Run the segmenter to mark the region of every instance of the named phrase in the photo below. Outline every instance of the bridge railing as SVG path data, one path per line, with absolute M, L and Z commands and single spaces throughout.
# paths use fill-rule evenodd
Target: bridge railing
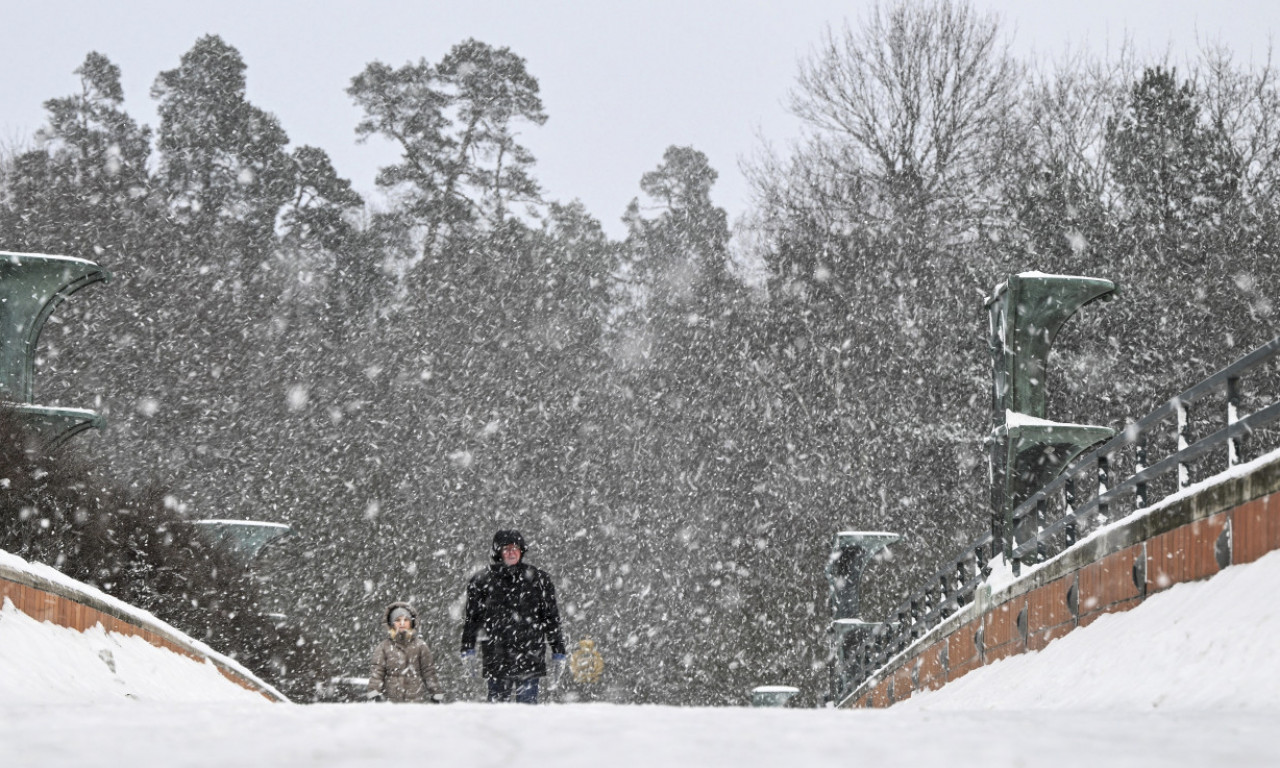
M 868 634 L 868 639 L 855 651 L 856 669 L 861 673 L 850 682 L 855 687 L 937 625 L 972 601 L 978 588 L 991 573 L 991 562 L 1000 549 L 989 532 L 945 563 L 921 588 L 891 610 L 887 619 Z
M 1280 338 L 1276 338 L 1173 398 L 1075 462 L 1014 509 L 1010 535 L 1014 536 L 1012 568 L 1016 576 L 1022 564 L 1039 562 L 1057 556 L 1096 529 L 1176 495 L 1196 482 L 1227 472 L 1236 465 L 1280 447 Z M 854 689 L 949 616 L 973 601 L 978 588 L 986 581 L 1003 546 L 987 533 L 949 560 L 919 589 L 896 606 L 855 652 Z
M 1013 563 L 1016 574 L 1020 564 L 1053 557 L 1095 529 L 1181 492 L 1194 482 L 1228 471 L 1247 457 L 1280 446 L 1280 433 L 1271 426 L 1280 420 L 1280 393 L 1274 364 L 1280 354 L 1280 338 L 1275 339 L 1175 397 L 1076 462 L 1017 507 L 1013 514 L 1015 531 L 1023 528 L 1033 532 L 1013 547 Z

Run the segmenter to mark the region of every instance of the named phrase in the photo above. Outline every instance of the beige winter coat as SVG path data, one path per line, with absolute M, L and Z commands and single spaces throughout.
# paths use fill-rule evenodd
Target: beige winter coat
M 388 700 L 394 702 L 422 702 L 441 692 L 431 653 L 425 641 L 414 630 L 402 633 L 391 632 L 389 637 L 381 642 L 374 651 L 368 688 L 370 694 L 379 693 Z M 388 615 L 397 605 L 388 609 Z

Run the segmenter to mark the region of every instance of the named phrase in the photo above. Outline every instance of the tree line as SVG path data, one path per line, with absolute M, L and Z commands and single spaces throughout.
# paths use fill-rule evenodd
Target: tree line
M 293 147 L 275 116 L 245 98 L 246 63 L 226 40 L 205 36 L 154 82 L 159 124 L 152 130 L 124 113 L 119 69 L 99 52 L 85 57 L 78 94 L 47 101 L 48 123 L 28 148 L 0 158 L 0 249 L 82 255 L 112 270 L 116 282 L 67 303 L 42 337 L 37 386 L 41 401 L 96 405 L 110 426 L 71 445 L 102 464 L 66 486 L 170 499 L 171 526 L 202 516 L 288 522 L 298 534 L 267 550 L 244 580 L 249 614 L 272 616 L 273 635 L 251 621 L 220 636 L 269 679 L 305 699 L 330 675 L 362 673 L 388 601 L 412 600 L 454 695 L 469 695 L 452 658 L 466 577 L 486 560 L 493 530 L 516 526 L 531 540 L 530 558 L 555 576 L 571 642 L 590 636 L 606 658 L 603 690 L 577 693 L 628 702 L 740 704 L 755 684 L 798 684 L 811 705 L 826 695 L 831 662 L 825 565 L 836 530 L 893 530 L 905 538 L 867 572 L 866 618 L 873 620 L 986 526 L 990 367 L 982 300 L 1005 275 L 1030 269 L 1104 277 L 1121 285 L 1122 298 L 1071 322 L 1052 355 L 1049 410 L 1055 420 L 1122 425 L 1272 336 L 1280 145 L 1275 71 L 1211 48 L 1185 63 L 1120 56 L 1031 62 L 1013 56 L 1000 19 L 957 1 L 886 3 L 826 34 L 801 63 L 790 103 L 804 134 L 747 162 L 756 200 L 733 226 L 710 198 L 717 173 L 698 149 L 673 145 L 640 180 L 619 241 L 579 202 L 545 199 L 520 134 L 547 121 L 536 79 L 516 52 L 467 39 L 433 62 L 370 63 L 346 89 L 363 113 L 354 135 L 394 141 L 400 158 L 377 174 L 381 202 L 363 201 L 318 147 Z M 47 561 L 51 554 L 26 503 L 4 506 L 3 547 Z M 199 630 L 201 618 L 162 588 L 150 604 Z M 132 506 L 114 501 L 94 516 L 104 531 L 125 530 Z M 121 560 L 140 584 L 161 576 L 135 545 Z M 744 279 L 744 263 L 763 266 L 764 281 Z M 89 572 L 78 576 L 112 590 L 117 581 Z

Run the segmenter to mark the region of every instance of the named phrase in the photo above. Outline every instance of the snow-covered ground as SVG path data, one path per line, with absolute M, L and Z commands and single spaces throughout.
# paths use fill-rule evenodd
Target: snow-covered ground
M 99 632 L 77 633 L 32 621 L 8 607 L 0 613 L 0 766 L 326 766 L 662 766 L 1048 766 L 1280 766 L 1280 552 L 1254 563 L 1228 569 L 1207 582 L 1175 586 L 1128 613 L 1107 616 L 1036 653 L 1005 660 L 887 710 L 708 709 L 590 704 L 539 706 L 464 704 L 437 706 L 273 704 L 221 680 L 209 666 Z M 102 650 L 109 650 L 115 670 L 103 659 Z

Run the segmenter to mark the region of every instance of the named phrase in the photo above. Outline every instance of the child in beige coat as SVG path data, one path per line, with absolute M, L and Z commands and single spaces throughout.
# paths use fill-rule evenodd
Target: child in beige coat
M 390 636 L 379 643 L 374 652 L 367 694 L 367 698 L 374 701 L 408 702 L 443 702 L 443 696 L 429 647 L 416 631 L 416 613 L 408 603 L 396 602 L 387 607 L 386 622 Z

